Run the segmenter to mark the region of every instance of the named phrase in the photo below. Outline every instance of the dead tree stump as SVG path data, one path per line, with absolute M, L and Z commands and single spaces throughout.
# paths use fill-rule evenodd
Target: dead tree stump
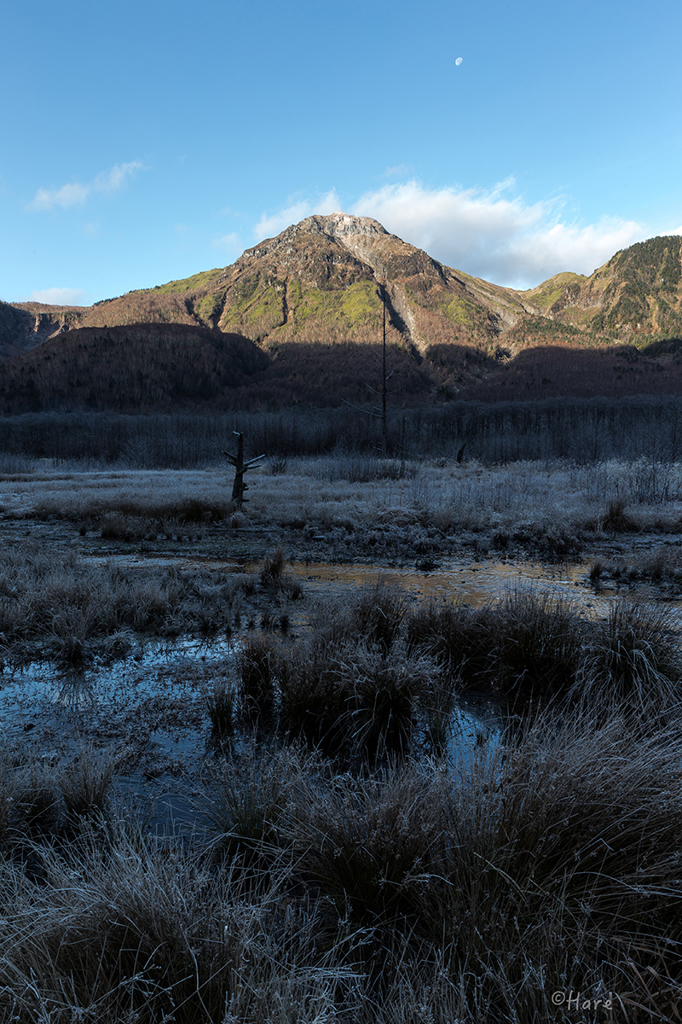
M 244 438 L 242 433 L 233 431 L 237 438 L 237 453 L 223 452 L 229 461 L 235 468 L 235 475 L 232 493 L 232 500 L 235 504 L 237 508 L 241 508 L 242 504 L 246 501 L 244 494 L 248 487 L 244 480 L 244 475 L 250 468 L 259 468 L 259 464 L 266 456 L 262 455 L 244 463 Z

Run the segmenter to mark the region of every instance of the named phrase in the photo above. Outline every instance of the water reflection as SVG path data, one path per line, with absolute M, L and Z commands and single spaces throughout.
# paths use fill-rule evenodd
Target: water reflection
M 362 564 L 341 565 L 321 562 L 315 563 L 293 562 L 289 568 L 302 581 L 305 593 L 336 593 L 374 583 L 380 577 L 401 587 L 417 599 L 460 599 L 474 607 L 479 607 L 516 589 L 531 588 L 537 593 L 549 593 L 576 603 L 589 614 L 602 615 L 608 611 L 610 595 L 605 591 L 597 596 L 586 584 L 586 567 L 584 563 L 553 565 L 520 561 L 486 561 L 481 563 L 442 558 L 438 569 L 430 570 Z
M 88 730 L 104 735 L 112 733 L 117 723 L 127 722 L 134 729 L 136 717 L 143 708 L 150 709 L 152 703 L 160 709 L 190 705 L 200 700 L 199 688 L 202 672 L 210 672 L 212 666 L 234 656 L 234 645 L 225 641 L 178 640 L 172 643 L 147 641 L 125 658 L 110 664 L 97 664 L 75 671 L 61 672 L 53 665 L 42 662 L 31 663 L 5 677 L 0 692 L 0 728 L 12 731 L 26 730 L 31 720 L 47 729 L 58 727 L 60 735 L 67 727 L 70 714 L 83 727 L 82 713 L 88 713 Z
M 83 669 L 54 679 L 55 687 L 49 698 L 54 704 L 74 709 L 80 709 L 92 705 L 95 699 L 95 680 L 92 673 L 86 673 Z

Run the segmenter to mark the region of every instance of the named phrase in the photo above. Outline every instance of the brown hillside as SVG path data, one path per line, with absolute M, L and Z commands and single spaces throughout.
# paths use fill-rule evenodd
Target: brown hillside
M 590 349 L 567 345 L 547 345 L 525 349 L 483 380 L 462 388 L 456 397 L 462 399 L 489 402 L 516 400 L 532 400 L 556 397 L 617 397 L 648 395 L 682 395 L 682 342 L 665 343 L 661 342 L 642 350 L 626 345 Z
M 374 219 L 338 213 L 326 216 L 312 216 L 245 251 L 233 265 L 98 303 L 91 307 L 58 307 L 32 303 L 0 305 L 0 358 L 11 356 L 59 333 L 79 327 L 107 327 L 143 323 L 175 323 L 243 334 L 266 348 L 283 343 L 378 342 L 382 332 L 382 306 L 377 291 L 379 283 L 386 283 L 389 343 L 406 345 L 423 354 L 430 345 L 463 344 L 491 351 L 499 344 L 585 344 L 639 341 L 682 334 L 681 240 L 677 235 L 654 238 L 618 253 L 589 277 L 564 271 L 525 293 L 504 288 L 447 267 L 387 231 Z
M 330 345 L 286 342 L 269 351 L 271 361 L 267 368 L 256 375 L 237 393 L 225 396 L 225 406 L 239 404 L 253 408 L 279 408 L 289 406 L 337 407 L 346 403 L 363 408 L 376 407 L 382 403 L 376 392 L 381 389 L 381 347 L 351 342 Z M 433 385 L 428 366 L 418 364 L 408 349 L 390 346 L 387 353 L 390 404 L 394 408 L 419 405 L 433 400 Z
M 227 391 L 238 388 L 269 363 L 268 357 L 244 337 L 174 324 L 139 324 L 131 327 L 91 328 L 70 331 L 0 365 L 0 413 L 9 414 L 48 409 L 107 409 L 123 411 L 139 411 L 201 405 L 214 402 Z
M 272 347 L 267 354 L 245 337 L 181 325 L 149 324 L 110 328 L 86 328 L 67 332 L 35 349 L 0 364 L 0 414 L 45 410 L 104 410 L 135 412 L 237 408 L 332 407 L 347 403 L 356 407 L 378 407 L 381 384 L 381 346 L 356 343 L 323 344 L 286 342 Z M 405 346 L 388 346 L 389 402 L 391 410 L 457 399 L 491 402 L 562 397 L 620 396 L 648 394 L 682 394 L 682 342 L 658 342 L 641 351 L 633 346 L 587 348 L 566 344 L 517 345 L 516 355 L 501 347 L 492 355 L 470 345 L 430 345 L 422 358 Z
M 22 352 L 27 351 L 68 327 L 69 323 L 76 323 L 78 319 L 78 312 L 68 307 L 49 306 L 37 303 L 11 304 L 0 302 L 0 360 L 9 358 Z
M 675 351 L 653 350 L 651 341 L 682 336 L 682 240 L 677 235 L 654 238 L 621 251 L 589 277 L 565 272 L 524 293 L 504 288 L 447 267 L 387 231 L 374 219 L 340 214 L 310 217 L 244 252 L 234 264 L 86 307 L 0 303 L 0 410 L 7 413 L 42 408 L 151 409 L 204 405 L 366 404 L 380 381 L 372 348 L 381 342 L 383 313 L 380 289 L 385 288 L 393 404 L 411 404 L 472 396 L 495 401 L 508 397 L 538 398 L 559 395 L 682 393 Z
M 430 344 L 462 342 L 488 346 L 504 328 L 504 313 L 513 322 L 525 312 L 520 300 L 508 290 L 488 286 L 489 294 L 484 296 L 475 279 L 454 273 L 417 248 L 388 233 L 377 221 L 367 218 L 336 214 L 310 217 L 244 253 L 236 263 L 224 271 L 218 283 L 223 290 L 213 311 L 214 322 L 222 329 L 237 330 L 269 347 L 283 341 L 343 341 L 378 342 L 382 329 L 382 305 L 376 289 L 379 283 L 386 283 L 389 315 L 388 341 L 404 343 L 422 353 Z

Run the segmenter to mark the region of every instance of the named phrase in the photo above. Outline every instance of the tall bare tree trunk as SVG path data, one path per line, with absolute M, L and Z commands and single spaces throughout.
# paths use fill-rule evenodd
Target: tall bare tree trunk
M 233 454 L 228 452 L 223 453 L 235 468 L 235 475 L 232 493 L 232 500 L 235 504 L 237 508 L 241 508 L 245 501 L 244 494 L 248 487 L 244 480 L 244 474 L 251 468 L 256 468 L 265 456 L 265 454 L 250 460 L 246 464 L 244 461 L 244 438 L 242 433 L 235 431 L 233 432 L 237 437 L 237 453 Z

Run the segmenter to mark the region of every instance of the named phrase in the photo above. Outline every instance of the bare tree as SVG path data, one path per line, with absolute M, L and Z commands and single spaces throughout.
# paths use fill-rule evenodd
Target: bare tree
M 387 374 L 386 320 L 386 312 L 387 296 L 385 283 L 379 283 L 376 293 L 382 302 L 383 315 L 382 320 L 382 333 L 381 382 L 379 387 L 375 388 L 366 381 L 361 381 L 371 392 L 381 398 L 381 408 L 364 409 L 358 410 L 381 419 L 382 427 L 382 456 L 386 457 L 388 446 L 387 415 L 387 406 L 388 382 L 393 375 L 394 370 Z M 357 409 L 352 403 L 345 401 L 347 405 Z
M 233 454 L 225 451 L 223 453 L 231 464 L 235 467 L 235 475 L 232 494 L 232 500 L 235 504 L 237 508 L 241 508 L 242 504 L 246 501 L 244 494 L 248 487 L 244 480 L 244 475 L 250 468 L 259 468 L 259 465 L 266 456 L 262 455 L 244 463 L 244 438 L 242 433 L 233 431 L 237 438 L 237 453 Z

